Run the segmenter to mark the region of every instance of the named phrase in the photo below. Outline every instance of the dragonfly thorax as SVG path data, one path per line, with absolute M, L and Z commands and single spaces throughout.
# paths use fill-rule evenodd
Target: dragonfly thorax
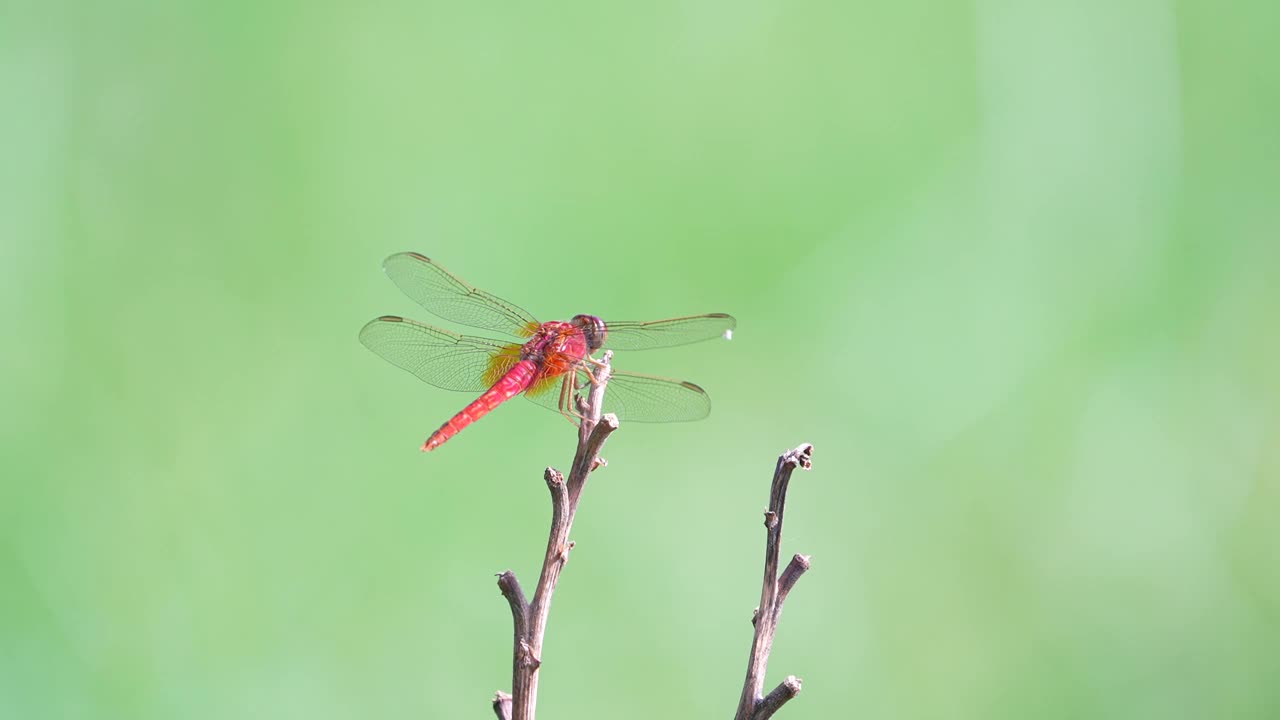
M 544 372 L 555 374 L 565 372 L 573 365 L 587 357 L 593 352 L 589 344 L 586 333 L 583 328 L 572 322 L 553 321 L 543 323 L 529 340 L 521 347 L 520 356 L 522 360 L 528 360 L 544 367 Z

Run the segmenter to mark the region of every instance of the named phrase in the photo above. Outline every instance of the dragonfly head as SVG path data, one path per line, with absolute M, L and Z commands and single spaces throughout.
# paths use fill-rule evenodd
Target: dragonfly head
M 589 315 L 579 314 L 572 318 L 571 323 L 582 330 L 585 339 L 591 352 L 599 350 L 604 344 L 607 334 L 605 323 L 598 317 Z

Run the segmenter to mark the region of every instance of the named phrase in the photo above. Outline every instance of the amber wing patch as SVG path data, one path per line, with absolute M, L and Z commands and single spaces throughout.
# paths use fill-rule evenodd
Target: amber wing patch
M 538 397 L 545 396 L 553 387 L 557 387 L 563 377 L 551 375 L 544 375 L 534 381 L 526 391 L 526 395 L 533 397 Z
M 505 346 L 496 354 L 491 357 L 488 363 L 483 376 L 484 382 L 491 386 L 497 383 L 519 360 L 522 347 L 520 344 L 511 344 Z

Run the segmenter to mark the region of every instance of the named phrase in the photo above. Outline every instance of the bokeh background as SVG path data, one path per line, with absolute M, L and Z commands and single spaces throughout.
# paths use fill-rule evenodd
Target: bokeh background
M 542 467 L 569 463 L 571 426 L 527 402 L 512 403 L 430 456 L 416 450 L 427 434 L 469 399 L 421 384 L 356 343 L 362 323 L 385 312 L 430 319 L 381 275 L 383 256 L 414 249 L 548 320 L 585 312 L 629 320 L 725 310 L 740 318 L 734 341 L 619 356 L 616 366 L 696 380 L 714 396 L 713 417 L 696 425 L 623 425 L 586 494 L 546 644 L 540 710 L 546 718 L 730 717 L 746 665 L 764 545 L 760 519 L 776 454 L 805 440 L 816 444 L 815 468 L 793 482 L 783 552 L 811 552 L 814 565 L 787 604 L 767 686 L 794 672 L 806 683 L 786 718 L 1280 718 L 1280 170 L 1280 7 L 1272 2 L 557 3 L 13 2 L 0 7 L 0 377 L 0 716 L 7 718 L 490 718 L 489 697 L 510 685 L 510 616 L 492 574 L 511 567 L 532 587 L 549 519 Z

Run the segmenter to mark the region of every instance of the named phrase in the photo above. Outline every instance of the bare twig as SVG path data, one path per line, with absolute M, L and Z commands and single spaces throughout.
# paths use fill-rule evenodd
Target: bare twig
M 806 555 L 796 554 L 781 575 L 778 582 L 778 589 L 777 604 L 779 613 L 784 601 L 790 590 L 799 579 L 801 575 L 810 568 L 810 558 Z
M 511 716 L 512 696 L 499 690 L 495 695 L 492 703 L 495 714 L 499 720 L 511 720 Z
M 579 441 L 568 478 L 550 467 L 543 474 L 552 498 L 552 521 L 541 574 L 531 602 L 527 601 L 514 574 L 510 570 L 500 574 L 498 584 L 512 610 L 514 630 L 512 696 L 499 692 L 494 698 L 494 709 L 500 720 L 534 720 L 543 643 L 553 594 L 573 544 L 568 537 L 581 495 L 590 473 L 605 464 L 599 455 L 608 437 L 619 426 L 615 415 L 601 415 L 604 392 L 609 378 L 611 353 L 606 351 L 593 373 L 594 379 L 586 399 L 577 405 L 582 418 L 579 424 Z
M 755 632 L 744 685 L 735 720 L 767 720 L 783 705 L 801 691 L 801 681 L 791 675 L 766 696 L 762 694 L 767 665 L 775 632 L 785 598 L 800 577 L 809 567 L 809 556 L 796 554 L 779 577 L 778 566 L 786 493 L 792 472 L 798 467 L 809 469 L 811 465 L 812 446 L 806 443 L 781 455 L 778 460 L 771 486 L 769 509 L 765 512 L 766 542 L 765 567 L 760 604 L 753 617 Z
M 784 704 L 800 693 L 802 683 L 800 679 L 794 676 L 788 676 L 786 679 L 760 701 L 757 706 L 753 717 L 759 720 L 767 720 Z

